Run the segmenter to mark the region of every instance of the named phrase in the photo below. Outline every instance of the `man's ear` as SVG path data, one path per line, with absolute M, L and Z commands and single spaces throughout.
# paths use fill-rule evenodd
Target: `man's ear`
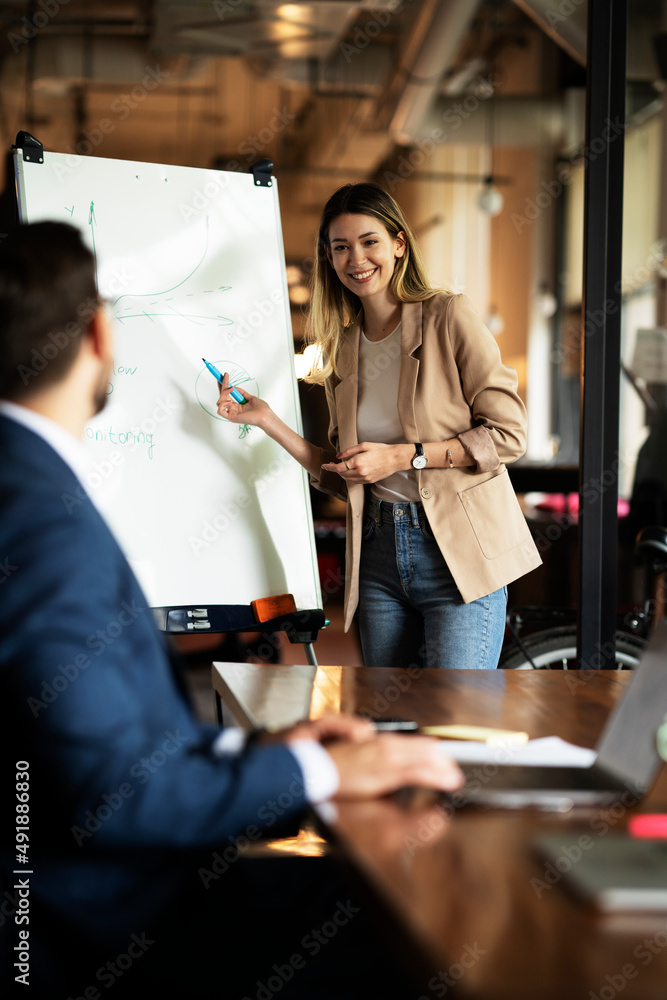
M 105 362 L 112 357 L 113 349 L 113 340 L 111 322 L 103 306 L 99 306 L 90 321 L 86 332 L 89 342 L 90 347 L 96 357 Z

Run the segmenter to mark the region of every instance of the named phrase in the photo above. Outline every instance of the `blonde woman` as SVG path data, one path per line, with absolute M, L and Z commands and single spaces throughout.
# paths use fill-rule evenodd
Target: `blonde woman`
M 454 295 L 430 288 L 411 228 L 394 199 L 376 185 L 363 183 L 339 188 L 325 205 L 317 236 L 310 336 L 321 349 L 323 367 L 310 373 L 308 381 L 324 383 L 330 414 L 329 439 L 333 450 L 321 450 L 285 425 L 262 399 L 250 396 L 246 405 L 235 402 L 225 377 L 217 410 L 223 418 L 259 426 L 306 468 L 315 487 L 347 500 L 345 628 L 349 628 L 356 610 L 365 665 L 395 667 L 496 668 L 502 644 L 508 583 L 540 565 L 540 559 L 510 483 L 505 464 L 522 456 L 525 447 L 526 411 L 516 391 L 516 372 L 502 364 L 497 344 L 464 295 Z

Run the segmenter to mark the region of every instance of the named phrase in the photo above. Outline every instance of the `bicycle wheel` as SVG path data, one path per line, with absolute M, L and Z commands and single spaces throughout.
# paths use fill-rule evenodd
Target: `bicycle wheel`
M 498 666 L 503 669 L 578 669 L 576 628 L 571 627 L 561 627 L 538 632 L 521 640 L 526 653 L 512 644 L 502 652 Z M 622 632 L 616 632 L 616 669 L 636 669 L 645 646 L 645 641 Z

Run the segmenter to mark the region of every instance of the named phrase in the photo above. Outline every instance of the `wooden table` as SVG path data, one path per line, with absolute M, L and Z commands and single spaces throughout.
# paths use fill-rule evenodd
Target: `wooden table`
M 547 831 L 562 835 L 563 843 L 583 835 L 595 840 L 624 827 L 628 813 L 622 807 L 557 816 L 530 811 L 453 811 L 432 793 L 415 790 L 375 802 L 338 802 L 321 813 L 325 836 L 376 908 L 393 947 L 403 951 L 417 978 L 414 1000 L 451 996 L 484 1000 L 611 1000 L 618 996 L 640 1000 L 664 1000 L 667 995 L 667 913 L 603 916 L 575 901 L 563 887 L 558 869 L 548 870 L 532 851 L 536 834 Z M 406 716 L 424 724 L 462 722 L 528 730 L 531 737 L 556 735 L 585 746 L 594 746 L 611 706 L 633 676 L 625 672 L 493 671 L 404 671 L 343 667 L 258 667 L 246 664 L 219 664 L 214 667 L 214 688 L 242 724 L 284 724 L 328 710 Z M 643 808 L 667 808 L 665 769 Z

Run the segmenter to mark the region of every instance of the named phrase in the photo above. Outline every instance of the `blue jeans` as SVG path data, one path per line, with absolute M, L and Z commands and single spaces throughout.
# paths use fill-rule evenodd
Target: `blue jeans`
M 432 535 L 421 503 L 380 501 L 369 495 L 364 516 L 360 571 L 359 630 L 365 665 L 398 668 L 417 666 L 456 669 L 496 669 L 504 634 L 507 591 L 505 587 L 468 604 L 464 603 L 444 558 Z

